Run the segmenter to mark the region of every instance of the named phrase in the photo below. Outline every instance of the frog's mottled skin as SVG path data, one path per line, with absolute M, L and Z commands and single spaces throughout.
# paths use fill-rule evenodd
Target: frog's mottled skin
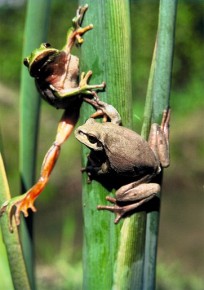
M 105 174 L 118 176 L 119 180 L 122 177 L 132 177 L 135 181 L 123 186 L 116 191 L 116 198 L 107 197 L 107 199 L 115 204 L 115 206 L 98 206 L 98 209 L 106 209 L 117 213 L 116 224 L 125 213 L 137 207 L 154 196 L 160 191 L 160 186 L 156 183 L 151 183 L 152 178 L 160 172 L 162 167 L 166 167 L 169 165 L 168 132 L 170 114 L 169 110 L 164 112 L 163 118 L 161 126 L 157 124 L 152 125 L 148 142 L 143 139 L 139 134 L 127 128 L 118 125 L 118 123 L 115 119 L 115 115 L 112 109 L 110 115 L 110 106 L 102 102 L 96 102 L 92 101 L 93 105 L 109 117 L 111 122 L 100 123 L 92 118 L 88 119 L 86 123 L 75 130 L 75 135 L 77 139 L 91 149 L 89 157 L 89 163 L 93 165 L 86 169 L 90 176 L 93 172 L 98 175 Z M 130 204 L 121 206 L 122 202 Z M 118 113 L 115 109 L 116 115 L 118 119 Z
M 124 127 L 113 124 L 111 122 L 101 123 L 95 121 L 95 119 L 89 118 L 85 124 L 77 129 L 77 133 L 76 137 L 83 143 L 91 149 L 92 156 L 97 155 L 97 152 L 102 152 L 106 156 L 105 165 L 103 165 L 98 172 L 98 174 L 108 173 L 109 174 L 115 174 L 125 176 L 130 176 L 137 178 L 141 177 L 155 174 L 160 171 L 160 164 L 155 155 L 146 141 L 142 139 L 140 135 L 133 131 Z M 93 143 L 94 137 L 97 142 Z M 92 142 L 88 139 L 91 137 L 92 138 Z

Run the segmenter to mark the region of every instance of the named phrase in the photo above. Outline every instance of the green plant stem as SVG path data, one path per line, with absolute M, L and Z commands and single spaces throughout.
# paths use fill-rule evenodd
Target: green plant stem
M 124 222 L 121 230 L 120 239 L 120 244 L 118 252 L 118 257 L 116 263 L 116 268 L 114 278 L 114 285 L 113 289 L 121 290 L 132 289 L 142 289 L 143 267 L 144 260 L 145 232 L 146 220 L 146 216 L 143 212 L 132 215 L 130 218 L 126 218 Z
M 171 75 L 173 58 L 174 37 L 176 18 L 177 1 L 160 0 L 159 19 L 157 37 L 150 75 L 148 86 L 145 111 L 144 116 L 144 122 L 142 132 L 143 137 L 147 138 L 150 124 L 155 122 L 160 123 L 162 114 L 165 109 L 169 107 L 170 90 L 171 82 Z M 159 209 L 147 214 L 146 236 L 145 251 L 144 276 L 143 279 L 143 289 L 146 290 L 155 289 L 156 261 L 159 223 Z
M 30 286 L 28 277 L 21 246 L 18 231 L 16 225 L 13 226 L 14 231 L 12 234 L 9 230 L 9 224 L 8 215 L 4 214 L 1 218 L 0 221 L 3 240 L 5 245 L 11 273 L 13 284 L 15 290 L 23 290 L 21 289 L 30 290 Z M 11 198 L 7 179 L 3 162 L 1 154 L 0 156 L 0 204 Z
M 81 64 L 82 71 L 87 71 L 91 69 L 93 72 L 91 83 L 100 83 L 104 80 L 107 84 L 105 92 L 100 94 L 101 100 L 106 101 L 116 107 L 121 114 L 124 125 L 130 127 L 132 122 L 131 101 L 131 89 L 130 48 L 130 30 L 129 7 L 128 1 L 99 0 L 97 1 L 80 1 L 81 6 L 88 2 L 89 7 L 84 20 L 83 25 L 93 23 L 94 28 L 84 36 L 85 41 L 82 47 Z M 100 184 L 93 180 L 91 184 L 87 184 L 87 177 L 84 173 L 83 180 L 83 197 L 84 219 L 84 242 L 83 265 L 84 274 L 83 283 L 83 289 L 112 289 L 118 249 L 118 238 L 122 222 L 116 226 L 114 223 L 114 215 L 109 212 L 102 211 L 98 212 L 96 208 L 98 204 L 106 204 L 105 195 L 112 194 Z M 83 115 L 82 123 L 90 116 L 93 111 L 90 106 L 84 104 L 82 110 Z M 88 149 L 83 148 L 83 165 L 86 166 Z
M 22 191 L 23 193 L 29 189 L 33 185 L 35 177 L 36 158 L 38 125 L 40 106 L 40 97 L 37 91 L 33 80 L 29 75 L 27 68 L 23 66 L 21 74 L 20 108 L 20 168 L 22 187 Z M 25 28 L 25 40 L 23 50 L 23 57 L 27 56 L 37 47 L 39 47 L 42 42 L 45 42 L 47 32 L 50 4 L 50 0 L 40 1 L 28 0 L 27 13 Z M 30 222 L 29 231 L 22 224 L 21 228 L 22 244 L 29 275 L 33 290 L 35 287 L 33 269 L 32 234 L 32 227 Z

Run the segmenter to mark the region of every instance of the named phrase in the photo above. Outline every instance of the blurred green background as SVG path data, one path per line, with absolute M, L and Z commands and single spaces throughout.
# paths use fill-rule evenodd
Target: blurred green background
M 179 1 L 178 7 L 174 62 L 173 67 L 171 102 L 172 113 L 170 142 L 171 148 L 171 166 L 165 173 L 162 201 L 158 255 L 157 289 L 203 289 L 204 281 L 203 277 L 204 269 L 204 189 L 203 185 L 204 133 L 204 99 L 203 95 L 204 87 L 204 1 Z M 40 289 L 81 289 L 81 281 L 82 229 L 83 225 L 81 197 L 80 144 L 72 137 L 62 148 L 61 155 L 47 187 L 36 203 L 38 210 L 34 218 L 36 265 L 37 283 Z M 23 35 L 26 7 L 26 1 L 5 1 L 0 1 L 0 126 L 1 137 L 0 141 L 12 194 L 19 194 L 18 144 L 19 134 L 19 94 L 20 72 L 23 57 L 22 53 Z M 146 91 L 157 26 L 158 8 L 159 1 L 131 1 L 132 49 L 132 74 L 134 105 L 134 119 L 135 129 L 139 132 L 141 128 Z M 55 47 L 59 48 L 63 46 L 67 30 L 77 7 L 77 1 L 53 0 L 50 21 L 49 34 L 47 40 Z M 58 121 L 63 111 L 53 109 L 42 101 L 38 156 L 37 177 L 39 176 L 40 168 L 44 155 L 54 139 Z M 3 260 L 0 266 L 1 272 L 5 274 Z M 0 247 L 4 247 L 1 240 Z

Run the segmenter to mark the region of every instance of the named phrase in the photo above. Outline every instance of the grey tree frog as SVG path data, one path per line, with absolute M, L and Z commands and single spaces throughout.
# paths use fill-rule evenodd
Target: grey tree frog
M 115 198 L 107 196 L 106 200 L 114 204 L 113 206 L 105 205 L 100 205 L 96 208 L 100 210 L 108 210 L 116 214 L 115 223 L 118 223 L 121 218 L 128 213 L 155 196 L 160 190 L 160 185 L 151 181 L 154 177 L 160 173 L 162 167 L 169 167 L 169 131 L 170 109 L 164 111 L 161 125 L 156 124 L 152 124 L 148 141 L 144 140 L 140 135 L 133 131 L 120 125 L 120 115 L 113 107 L 101 101 L 90 100 L 93 106 L 97 107 L 97 111 L 92 117 L 96 117 L 100 115 L 104 115 L 110 119 L 110 122 L 99 123 L 93 118 L 89 118 L 86 123 L 75 130 L 75 137 L 82 143 L 88 147 L 91 151 L 88 160 L 89 166 L 85 169 L 90 176 L 97 175 L 106 175 L 115 176 L 119 179 L 126 177 L 131 177 L 133 181 L 120 187 L 115 194 Z

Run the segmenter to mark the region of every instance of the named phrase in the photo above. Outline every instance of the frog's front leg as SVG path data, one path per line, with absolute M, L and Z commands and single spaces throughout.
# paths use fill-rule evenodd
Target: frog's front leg
M 103 117 L 103 121 L 106 122 L 108 118 L 110 119 L 111 123 L 119 125 L 121 125 L 121 117 L 117 110 L 113 106 L 102 101 L 101 101 L 95 92 L 92 92 L 92 93 L 95 97 L 94 99 L 90 99 L 84 98 L 84 100 L 92 105 L 96 110 L 97 111 L 90 116 L 92 118 Z
M 163 112 L 163 116 L 162 121 L 160 127 L 157 123 L 152 124 L 150 131 L 149 138 L 148 142 L 157 159 L 159 160 L 162 167 L 168 167 L 169 165 L 169 131 L 170 113 L 170 109 L 168 109 Z
M 5 202 L 2 206 L 0 210 L 0 216 L 5 212 L 7 212 L 9 217 L 9 228 L 11 232 L 13 231 L 12 222 L 13 216 L 18 226 L 20 223 L 20 212 L 24 212 L 23 213 L 26 218 L 28 215 L 28 208 L 35 212 L 36 210 L 33 204 L 36 198 L 38 197 L 45 187 L 49 179 L 49 177 L 54 167 L 59 155 L 61 146 L 71 134 L 78 119 L 78 112 L 74 110 L 72 114 L 70 114 L 70 111 L 65 111 L 59 123 L 57 133 L 55 140 L 53 144 L 48 151 L 44 159 L 41 170 L 41 174 L 39 179 L 35 185 L 24 194 L 13 198 Z
M 89 85 L 88 82 L 90 78 L 92 75 L 92 71 L 88 71 L 85 75 L 85 72 L 82 72 L 80 77 L 79 88 L 79 93 L 86 94 L 90 94 L 94 95 L 95 94 L 91 91 L 93 90 L 97 90 L 102 89 L 102 90 L 104 89 L 106 85 L 105 82 L 100 83 L 102 84 L 96 85 Z
M 90 78 L 92 75 L 92 71 L 89 71 L 85 74 L 86 73 L 82 72 L 80 78 L 79 86 L 75 88 L 69 88 L 58 91 L 51 85 L 50 84 L 50 88 L 54 91 L 57 96 L 62 98 L 64 97 L 78 95 L 80 94 L 93 95 L 95 96 L 92 90 L 102 90 L 104 89 L 106 85 L 105 82 L 100 83 L 102 84 L 94 85 L 89 85 L 88 82 Z
M 72 47 L 75 44 L 76 40 L 78 44 L 82 44 L 83 42 L 83 40 L 82 35 L 93 28 L 93 26 L 94 25 L 90 24 L 82 28 L 81 26 L 84 15 L 88 8 L 88 6 L 87 4 L 83 6 L 80 6 L 77 10 L 76 15 L 72 20 L 72 28 L 70 28 L 67 34 L 67 43 L 64 49 L 65 50 L 69 53 Z
M 138 182 L 134 182 L 127 185 L 122 186 L 119 190 L 116 191 L 116 198 L 114 198 L 107 196 L 106 199 L 108 201 L 115 204 L 114 206 L 110 206 L 100 205 L 96 208 L 99 210 L 107 210 L 115 213 L 116 217 L 114 222 L 117 224 L 123 216 L 127 214 L 129 212 L 139 207 L 139 206 L 153 198 L 160 190 L 160 185 L 156 183 L 149 183 L 139 184 L 138 186 Z M 131 203 L 129 204 L 126 203 Z

